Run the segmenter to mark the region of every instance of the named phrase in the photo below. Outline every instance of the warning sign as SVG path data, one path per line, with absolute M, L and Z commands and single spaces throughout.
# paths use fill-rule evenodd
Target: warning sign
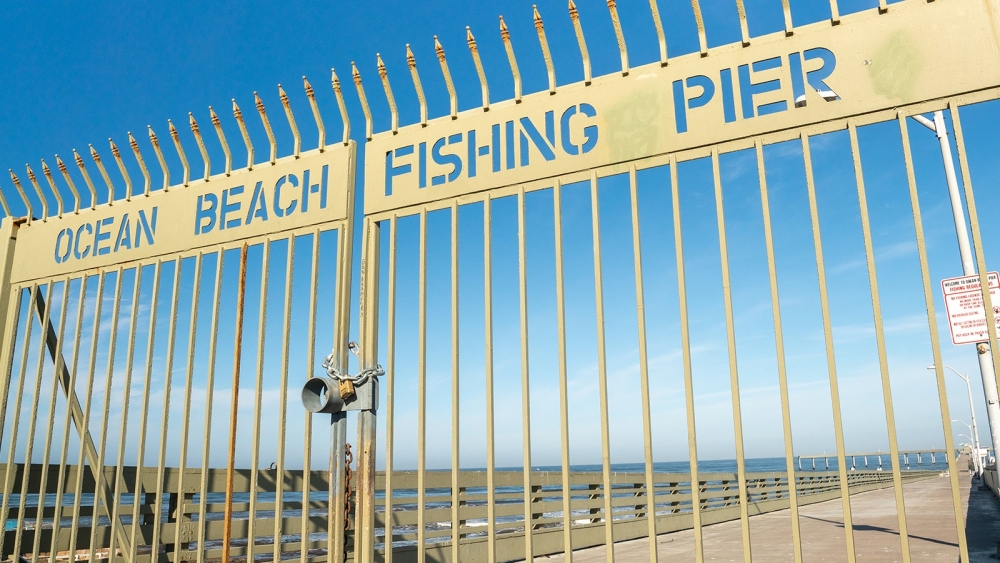
M 986 322 L 987 317 L 982 296 L 980 280 L 978 275 L 946 279 L 941 281 L 953 344 L 957 345 L 982 342 L 990 339 Z M 991 272 L 987 275 L 993 309 L 991 316 L 1000 332 L 1000 277 L 997 272 Z

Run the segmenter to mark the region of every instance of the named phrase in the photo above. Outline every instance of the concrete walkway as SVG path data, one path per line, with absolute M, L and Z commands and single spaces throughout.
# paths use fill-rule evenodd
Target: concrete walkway
M 904 493 L 912 561 L 943 562 L 958 561 L 957 536 L 948 477 L 941 476 L 904 485 Z M 851 495 L 857 562 L 893 562 L 902 560 L 893 488 Z M 837 500 L 805 506 L 799 510 L 803 560 L 810 562 L 839 562 L 847 560 L 841 500 Z M 973 562 L 996 561 L 996 543 L 1000 538 L 1000 503 L 989 490 L 980 491 L 964 471 L 960 477 L 963 513 L 968 512 L 970 555 Z M 768 562 L 793 561 L 790 511 L 785 510 L 753 517 L 750 521 L 753 560 Z M 740 521 L 733 521 L 703 528 L 704 561 L 743 562 Z M 660 561 L 694 561 L 694 542 L 692 530 L 658 536 L 657 545 Z M 616 562 L 649 561 L 648 539 L 616 543 L 614 549 Z M 579 563 L 606 561 L 606 547 L 574 551 L 573 561 Z M 564 561 L 562 554 L 537 559 L 543 561 Z

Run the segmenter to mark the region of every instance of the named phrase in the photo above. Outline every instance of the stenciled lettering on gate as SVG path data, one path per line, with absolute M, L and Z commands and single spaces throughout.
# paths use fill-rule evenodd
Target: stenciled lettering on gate
M 782 33 L 754 39 L 750 46 L 729 45 L 712 49 L 705 58 L 699 53 L 673 58 L 666 67 L 656 63 L 631 69 L 628 75 L 615 74 L 595 78 L 591 84 L 576 83 L 526 96 L 519 103 L 509 100 L 460 113 L 457 119 L 446 117 L 375 135 L 366 148 L 365 213 L 374 213 L 650 157 L 891 108 L 926 99 L 987 87 L 1000 81 L 1000 63 L 991 43 L 990 17 L 979 3 L 901 5 L 882 15 L 871 11 L 852 15 L 850 25 L 831 26 L 824 22 L 805 27 L 789 38 Z M 978 56 L 992 59 L 979 76 L 964 76 L 962 85 L 940 80 L 952 68 Z M 952 49 L 941 51 L 922 38 L 928 21 L 956 38 Z
M 252 170 L 242 170 L 165 191 L 155 191 L 148 196 L 136 195 L 129 201 L 118 201 L 111 205 L 36 221 L 19 231 L 18 238 L 19 253 L 13 269 L 14 279 L 28 279 L 184 251 L 346 218 L 350 194 L 353 190 L 353 165 L 357 145 L 352 143 L 303 154 L 300 158 L 291 157 L 259 165 Z

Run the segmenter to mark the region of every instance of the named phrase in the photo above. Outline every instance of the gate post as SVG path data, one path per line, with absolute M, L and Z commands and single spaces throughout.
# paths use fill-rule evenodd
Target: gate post
M 375 494 L 376 416 L 377 400 L 373 409 L 360 411 L 358 419 L 358 456 L 357 467 L 358 481 L 355 535 L 355 563 L 374 563 L 375 523 Z M 378 360 L 378 322 L 380 226 L 367 218 L 364 225 L 361 271 L 360 335 L 361 347 L 361 370 L 377 369 Z M 387 541 L 391 541 L 391 536 L 387 536 Z
M 5 321 L 8 317 L 8 310 L 10 306 L 10 285 L 11 271 L 19 225 L 25 220 L 9 218 L 0 224 L 0 319 Z M 0 343 L 6 342 L 10 328 L 5 323 L 0 325 Z

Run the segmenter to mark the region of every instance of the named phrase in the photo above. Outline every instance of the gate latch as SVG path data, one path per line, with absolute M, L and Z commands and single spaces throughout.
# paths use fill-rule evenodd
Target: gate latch
M 314 413 L 335 413 L 354 410 L 377 410 L 378 391 L 377 378 L 385 373 L 381 366 L 364 370 L 354 376 L 340 373 L 336 368 L 336 351 L 332 351 L 322 362 L 322 366 L 326 371 L 326 375 L 311 378 L 304 384 L 301 395 L 303 405 L 307 411 Z M 358 355 L 358 345 L 351 341 L 350 350 Z

